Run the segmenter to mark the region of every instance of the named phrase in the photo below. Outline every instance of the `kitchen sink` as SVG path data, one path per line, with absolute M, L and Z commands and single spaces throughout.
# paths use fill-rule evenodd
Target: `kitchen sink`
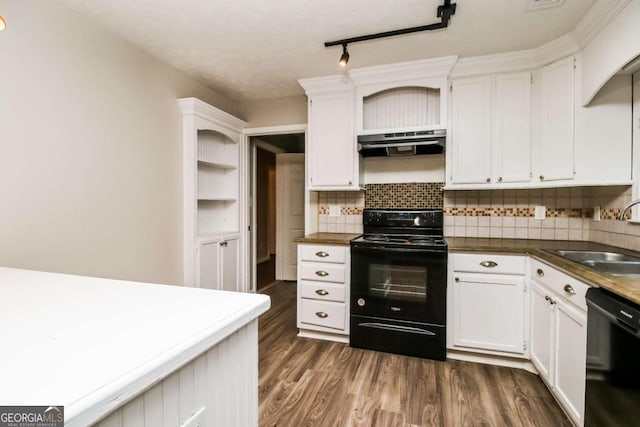
M 602 272 L 614 275 L 629 276 L 640 276 L 640 261 L 597 261 L 588 260 L 581 262 L 584 264 Z
M 623 253 L 606 251 L 561 250 L 551 250 L 549 251 L 562 257 L 582 264 L 601 272 L 619 276 L 636 276 L 640 277 L 640 257 L 637 257 Z

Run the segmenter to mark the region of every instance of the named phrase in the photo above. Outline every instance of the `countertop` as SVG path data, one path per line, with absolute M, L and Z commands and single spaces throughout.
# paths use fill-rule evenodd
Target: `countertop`
M 129 397 L 135 396 L 162 378 L 218 343 L 269 309 L 271 299 L 264 295 L 240 293 L 122 281 L 13 269 L 0 267 L 0 339 L 3 349 L 0 358 L 0 402 L 4 405 L 65 405 L 65 425 L 89 425 L 113 410 Z
M 322 232 L 320 233 L 314 233 L 299 237 L 295 238 L 293 242 L 297 243 L 324 244 L 329 244 L 349 246 L 351 240 L 361 235 L 361 233 L 330 233 Z
M 451 252 L 494 252 L 520 254 L 527 254 L 550 264 L 571 276 L 589 285 L 606 289 L 628 299 L 640 305 L 640 278 L 615 276 L 600 272 L 576 262 L 575 262 L 546 251 L 557 249 L 609 251 L 620 252 L 639 257 L 640 253 L 633 251 L 607 245 L 591 242 L 574 241 L 540 240 L 508 239 L 446 237 Z

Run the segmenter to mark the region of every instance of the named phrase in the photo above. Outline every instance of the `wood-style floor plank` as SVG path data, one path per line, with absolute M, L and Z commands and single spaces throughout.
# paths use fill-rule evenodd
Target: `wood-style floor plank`
M 272 309 L 262 316 L 259 323 L 259 400 L 260 426 L 279 426 L 339 427 L 348 426 L 378 427 L 539 426 L 571 426 L 569 421 L 542 382 L 537 376 L 521 370 L 451 360 L 442 362 L 352 348 L 344 344 L 301 338 L 297 337 L 296 320 L 296 285 L 289 282 L 280 282 L 261 291 L 272 297 Z

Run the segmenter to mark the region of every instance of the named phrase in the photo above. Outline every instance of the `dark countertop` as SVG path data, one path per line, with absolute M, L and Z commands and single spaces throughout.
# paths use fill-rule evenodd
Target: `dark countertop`
M 349 246 L 351 240 L 361 235 L 361 233 L 332 233 L 322 232 L 320 233 L 314 233 L 299 237 L 295 238 L 293 242 L 297 243 L 320 244 L 328 244 Z
M 517 254 L 527 254 L 552 265 L 567 274 L 589 285 L 606 289 L 640 305 L 640 278 L 615 276 L 600 272 L 547 251 L 557 249 L 609 251 L 625 253 L 633 256 L 640 257 L 640 253 L 625 249 L 592 242 L 572 241 L 511 239 L 446 237 L 451 252 L 493 252 Z

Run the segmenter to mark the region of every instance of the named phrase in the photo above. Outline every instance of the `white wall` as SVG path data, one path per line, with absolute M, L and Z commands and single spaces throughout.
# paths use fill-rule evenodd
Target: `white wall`
M 232 103 L 194 80 L 163 64 L 91 21 L 51 1 L 20 1 L 0 0 L 0 10 L 9 25 L 0 35 L 1 64 L 0 69 L 0 265 L 23 268 L 165 283 L 182 282 L 181 223 L 181 123 L 176 98 L 195 96 L 235 114 Z
M 245 101 L 236 103 L 241 118 L 248 122 L 248 127 L 258 127 L 297 124 L 302 124 L 307 123 L 307 97 L 303 95 L 282 98 L 263 100 Z

